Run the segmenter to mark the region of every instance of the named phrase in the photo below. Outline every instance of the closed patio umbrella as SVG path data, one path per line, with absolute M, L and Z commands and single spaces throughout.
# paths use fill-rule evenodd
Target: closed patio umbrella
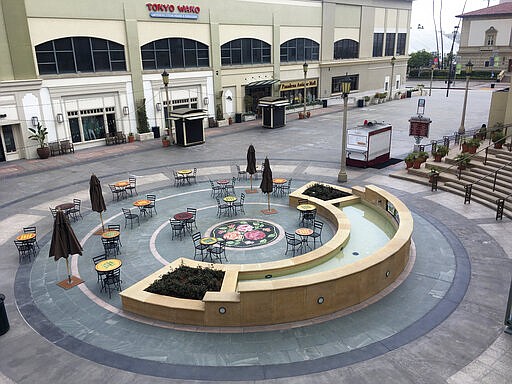
M 71 276 L 68 259 L 70 255 L 78 254 L 81 255 L 83 250 L 81 245 L 76 236 L 65 214 L 62 210 L 58 210 L 54 222 L 53 232 L 50 246 L 49 257 L 54 257 L 55 261 L 61 258 L 66 258 L 66 267 L 68 275 L 68 279 L 58 283 L 59 286 L 67 289 L 84 281 Z
M 102 227 L 102 234 L 104 231 L 104 226 L 102 216 L 102 212 L 106 210 L 106 205 L 103 197 L 101 185 L 99 180 L 94 173 L 92 174 L 90 180 L 90 187 L 89 191 L 90 199 L 92 207 L 92 210 L 99 213 Z
M 250 190 L 246 190 L 247 193 L 253 193 L 257 192 L 252 189 L 252 180 L 253 174 L 257 173 L 256 168 L 256 160 L 255 149 L 253 145 L 251 144 L 248 149 L 247 154 L 247 163 L 246 172 L 249 173 L 250 177 Z
M 270 195 L 273 190 L 273 181 L 272 172 L 268 158 L 266 156 L 264 163 L 263 169 L 262 180 L 260 186 L 262 192 L 267 194 L 268 208 L 267 210 L 261 210 L 265 214 L 273 214 L 278 212 L 274 209 L 270 209 Z

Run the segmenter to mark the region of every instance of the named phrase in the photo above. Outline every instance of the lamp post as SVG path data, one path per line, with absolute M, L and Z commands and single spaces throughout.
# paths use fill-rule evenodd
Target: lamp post
M 432 87 L 434 71 L 435 67 L 435 66 L 434 62 L 431 66 L 431 74 L 430 83 L 429 92 L 429 96 L 431 96 Z
M 304 104 L 303 109 L 304 118 L 306 118 L 306 90 L 307 92 L 306 86 L 306 82 L 308 67 L 308 65 L 305 61 L 303 65 L 304 77 L 304 85 L 303 100 Z
M 460 126 L 458 130 L 458 134 L 463 134 L 465 131 L 465 118 L 467 102 L 468 90 L 469 86 L 469 82 L 472 70 L 473 65 L 470 60 L 466 65 L 466 81 L 464 98 L 462 114 Z
M 338 174 L 338 182 L 347 182 L 346 163 L 346 152 L 347 130 L 347 114 L 348 94 L 350 93 L 351 83 L 350 78 L 347 73 L 345 77 L 342 80 L 341 87 L 342 85 L 343 103 L 344 107 L 343 116 L 342 136 L 341 159 L 340 170 Z
M 393 56 L 390 60 L 391 66 L 391 71 L 390 88 L 390 93 L 388 99 L 388 100 L 392 100 L 392 95 L 394 79 L 393 80 L 394 74 L 394 68 L 396 60 L 397 59 Z
M 165 87 L 166 99 L 167 108 L 163 110 L 167 112 L 165 112 L 165 125 L 169 132 L 171 136 L 173 144 L 175 143 L 174 137 L 172 131 L 172 127 L 169 120 L 169 107 L 170 109 L 169 100 L 168 88 L 169 82 L 169 75 L 166 71 L 165 68 L 161 75 L 164 86 Z

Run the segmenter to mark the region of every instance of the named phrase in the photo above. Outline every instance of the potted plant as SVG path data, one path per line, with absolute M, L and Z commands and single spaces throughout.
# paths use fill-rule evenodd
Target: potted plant
M 494 148 L 499 149 L 501 149 L 505 140 L 505 136 L 503 132 L 504 131 L 499 130 L 494 132 L 493 133 L 491 137 L 491 138 L 494 144 Z
M 165 147 L 169 147 L 170 145 L 170 140 L 169 136 L 166 135 L 162 137 L 162 146 Z
M 364 100 L 365 106 L 368 106 L 369 103 L 371 98 L 369 97 L 371 96 L 364 96 Z
M 137 112 L 137 134 L 136 139 L 140 141 L 148 140 L 154 138 L 153 132 L 149 130 L 149 125 L 146 110 L 145 99 L 141 99 L 138 103 Z
M 419 151 L 417 155 L 417 156 L 421 161 L 422 162 L 426 162 L 426 160 L 427 160 L 429 156 L 428 152 L 424 151 Z
M 434 161 L 437 162 L 441 162 L 443 157 L 447 155 L 449 151 L 449 149 L 448 147 L 444 145 L 439 145 L 441 146 L 437 146 L 435 151 L 432 151 L 432 155 L 434 156 Z
M 50 148 L 46 144 L 46 140 L 48 133 L 47 128 L 38 123 L 36 128 L 28 128 L 31 133 L 29 137 L 30 139 L 38 142 L 39 146 L 37 149 L 37 153 L 40 159 L 47 159 L 50 155 Z
M 421 152 L 413 152 L 415 156 L 412 169 L 419 169 L 424 161 L 426 161 L 426 158 L 423 158 L 421 154 Z
M 406 165 L 406 169 L 408 169 L 412 167 L 416 158 L 417 153 L 415 152 L 411 152 L 405 157 L 404 161 Z
M 308 110 L 306 113 L 306 118 L 310 118 L 311 114 L 310 110 L 309 112 Z
M 462 170 L 466 169 L 469 165 L 471 160 L 471 155 L 465 152 L 461 152 L 454 159 L 458 165 L 458 169 Z
M 304 113 L 305 112 L 301 111 L 298 113 L 299 119 L 304 119 L 305 115 L 304 117 Z
M 133 143 L 135 141 L 135 137 L 133 133 L 134 132 L 130 132 L 128 136 L 128 141 L 129 143 Z
M 439 175 L 440 173 L 440 172 L 439 168 L 435 167 L 432 167 L 429 171 L 428 175 L 429 179 L 429 181 L 431 184 L 435 175 Z

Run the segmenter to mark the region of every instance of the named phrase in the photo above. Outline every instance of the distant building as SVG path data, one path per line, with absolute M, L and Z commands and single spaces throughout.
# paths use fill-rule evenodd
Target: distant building
M 293 103 L 340 98 L 342 79 L 348 74 L 355 95 L 388 90 L 393 82 L 393 89 L 398 91 L 405 80 L 412 0 L 359 1 L 355 0 L 252 0 L 194 1 L 185 3 L 165 2 L 146 2 L 138 0 L 86 0 L 82 1 L 46 0 L 0 0 L 0 45 L 3 49 L 0 58 L 0 161 L 36 157 L 37 143 L 28 138 L 28 128 L 39 122 L 48 128 L 48 142 L 70 139 L 77 149 L 106 144 L 106 135 L 118 132 L 137 132 L 137 110 L 145 109 L 150 125 L 161 131 L 168 125 L 167 112 L 182 107 L 206 110 L 210 118 L 221 120 L 249 111 L 258 112 L 258 99 L 267 96 L 281 96 Z M 165 69 L 169 75 L 168 93 L 164 87 L 161 75 Z M 303 65 L 308 64 L 305 95 Z M 394 55 L 396 60 L 392 69 L 391 59 Z

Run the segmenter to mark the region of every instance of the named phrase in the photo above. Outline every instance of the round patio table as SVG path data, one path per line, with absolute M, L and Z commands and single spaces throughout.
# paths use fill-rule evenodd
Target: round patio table
M 143 200 L 138 200 L 133 203 L 133 205 L 140 208 L 141 207 L 145 207 L 151 204 L 151 201 L 146 199 L 141 199 Z
M 102 238 L 108 239 L 112 239 L 117 237 L 120 236 L 120 232 L 116 230 L 110 230 L 102 233 Z
M 216 244 L 218 241 L 216 237 L 205 237 L 200 239 L 200 243 L 203 245 L 207 245 L 210 246 Z
M 192 173 L 192 170 L 190 169 L 185 169 L 181 170 L 178 170 L 177 173 L 181 175 L 187 175 Z
M 71 209 L 74 208 L 75 204 L 73 203 L 63 203 L 56 206 L 55 205 L 55 209 L 66 211 Z
M 192 218 L 193 218 L 193 214 L 189 212 L 182 212 L 178 213 L 173 216 L 175 220 L 182 221 L 188 220 Z
M 95 265 L 95 267 L 96 271 L 101 272 L 111 272 L 121 267 L 122 263 L 122 260 L 118 259 L 107 259 L 102 261 Z
M 114 186 L 119 188 L 123 188 L 128 186 L 131 184 L 127 181 L 122 181 L 115 183 Z
M 17 236 L 16 240 L 21 241 L 29 241 L 35 238 L 36 236 L 36 234 L 34 233 L 25 233 L 18 236 Z

